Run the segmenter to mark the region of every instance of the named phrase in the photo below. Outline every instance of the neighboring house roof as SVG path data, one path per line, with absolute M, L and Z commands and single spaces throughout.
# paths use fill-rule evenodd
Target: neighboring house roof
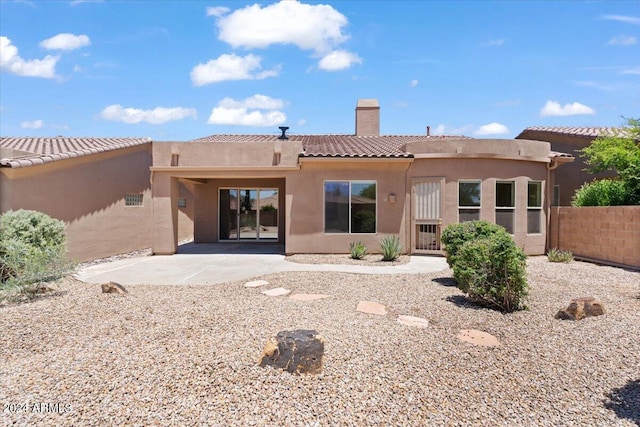
M 515 139 L 527 139 L 527 134 L 530 132 L 541 132 L 553 134 L 573 136 L 594 139 L 601 135 L 615 135 L 623 131 L 624 134 L 623 128 L 617 127 L 579 127 L 557 126 L 534 126 L 532 127 L 528 127 L 519 134 Z
M 18 168 L 44 164 L 56 161 L 79 157 L 150 143 L 151 138 L 68 138 L 64 137 L 44 138 L 22 138 L 0 137 L 0 167 Z
M 449 139 L 472 139 L 467 137 L 461 136 L 395 135 L 373 136 L 338 135 L 287 135 L 288 140 L 280 140 L 284 143 L 288 142 L 302 142 L 303 152 L 299 157 L 331 157 L 354 158 L 410 158 L 414 156 L 403 148 L 407 143 L 414 142 L 435 141 Z M 275 142 L 279 140 L 280 135 L 213 135 L 194 140 L 192 142 Z

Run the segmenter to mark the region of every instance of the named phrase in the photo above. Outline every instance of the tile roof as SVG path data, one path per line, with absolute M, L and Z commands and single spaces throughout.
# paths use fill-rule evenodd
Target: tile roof
M 527 132 L 544 132 L 564 135 L 568 135 L 589 138 L 595 138 L 601 135 L 614 135 L 623 129 L 619 127 L 580 127 L 558 126 L 534 126 L 532 127 L 528 127 L 519 134 L 515 139 L 519 139 Z
M 135 146 L 151 142 L 151 138 L 69 138 L 65 137 L 43 138 L 24 138 L 0 137 L 0 148 L 12 150 L 17 150 L 9 158 L 0 158 L 0 167 L 8 167 L 15 168 L 39 165 L 51 162 L 79 157 Z
M 302 143 L 303 151 L 299 157 L 331 157 L 354 158 L 409 158 L 414 156 L 405 150 L 405 144 L 412 142 L 435 141 L 449 139 L 471 139 L 463 136 L 392 135 L 376 136 L 334 135 L 288 135 L 288 141 Z M 275 142 L 279 140 L 279 135 L 213 135 L 195 140 L 193 142 Z

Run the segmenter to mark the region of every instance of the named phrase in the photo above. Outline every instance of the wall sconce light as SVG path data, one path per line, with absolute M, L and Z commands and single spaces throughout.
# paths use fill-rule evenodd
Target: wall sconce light
M 390 204 L 395 204 L 396 202 L 396 197 L 395 193 L 390 193 L 388 199 Z
M 274 144 L 274 154 L 281 154 L 282 150 L 282 142 L 280 141 L 276 141 Z

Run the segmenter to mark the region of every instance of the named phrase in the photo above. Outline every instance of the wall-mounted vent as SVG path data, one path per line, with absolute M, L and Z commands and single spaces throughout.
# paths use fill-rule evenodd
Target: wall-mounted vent
M 125 196 L 125 206 L 143 206 L 143 194 L 141 193 L 126 193 Z

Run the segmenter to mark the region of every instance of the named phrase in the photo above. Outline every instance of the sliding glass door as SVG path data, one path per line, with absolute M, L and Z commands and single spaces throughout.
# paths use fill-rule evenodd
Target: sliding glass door
M 224 241 L 261 241 L 265 240 L 278 241 L 278 190 L 273 188 L 226 188 L 219 191 L 219 240 Z

